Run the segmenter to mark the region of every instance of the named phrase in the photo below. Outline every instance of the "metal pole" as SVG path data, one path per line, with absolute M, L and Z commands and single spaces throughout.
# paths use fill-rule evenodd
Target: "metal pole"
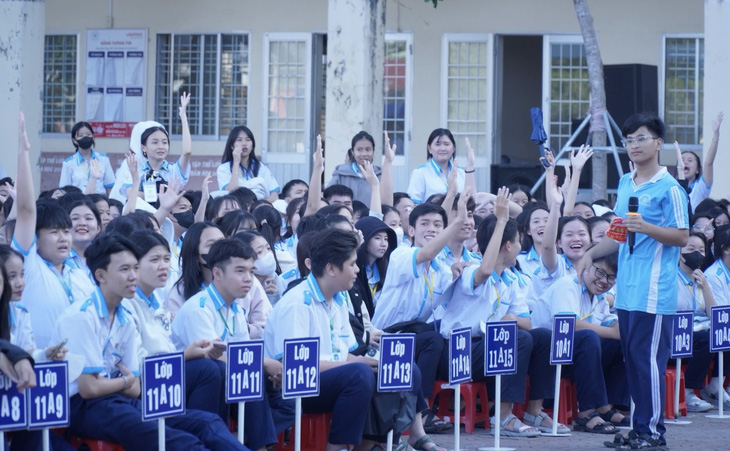
M 454 437 L 455 443 L 454 447 L 455 451 L 460 451 L 460 418 L 461 396 L 461 384 L 457 384 L 454 388 L 455 397 L 454 408 L 454 428 L 455 426 Z
M 237 435 L 238 441 L 242 444 L 244 444 L 244 429 L 245 407 L 245 402 L 239 402 L 238 405 L 238 420 L 237 418 L 238 426 Z
M 393 430 L 390 430 L 387 435 L 386 446 L 386 451 L 392 451 L 393 449 Z
M 680 389 L 681 367 L 681 358 L 676 358 L 676 372 L 674 392 L 675 396 L 674 397 L 674 410 L 675 420 L 678 420 L 680 415 L 679 406 Z
M 44 428 L 42 431 L 42 443 L 43 451 L 50 451 L 50 445 L 49 428 Z
M 295 451 L 301 451 L 301 429 L 302 411 L 301 398 L 296 398 L 295 403 Z
M 501 417 L 501 375 L 495 375 L 495 425 L 496 429 L 495 434 L 495 450 L 500 448 Z M 460 408 L 460 400 L 458 400 L 459 406 Z
M 158 418 L 158 449 L 161 451 L 165 451 L 166 442 L 165 435 L 165 420 L 164 418 L 160 418 L 159 420 Z
M 556 364 L 556 375 L 554 391 L 554 404 L 553 408 L 552 431 L 552 435 L 557 435 L 557 431 L 559 419 L 560 393 L 561 374 L 562 368 L 562 364 Z
M 724 401 L 724 389 L 723 385 L 724 377 L 724 354 L 721 350 L 718 354 L 718 374 L 719 376 L 717 384 L 718 386 L 718 391 L 717 393 L 718 399 L 719 417 L 723 417 Z

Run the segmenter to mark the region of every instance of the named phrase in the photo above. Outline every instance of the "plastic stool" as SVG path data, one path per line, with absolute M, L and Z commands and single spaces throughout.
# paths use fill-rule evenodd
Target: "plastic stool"
M 323 413 L 319 414 L 309 414 L 303 415 L 301 425 L 302 429 L 301 440 L 301 447 L 302 451 L 320 451 L 326 448 L 328 441 L 329 431 L 331 419 L 331 413 Z M 279 434 L 275 451 L 294 449 L 295 426 L 293 426 L 291 432 L 288 443 L 284 441 L 284 433 Z
M 557 422 L 566 425 L 570 425 L 577 416 L 578 410 L 576 388 L 574 383 L 572 383 L 570 379 L 565 378 L 561 378 L 560 387 L 560 403 Z M 555 418 L 552 409 L 545 409 L 545 411 L 551 418 Z
M 125 451 L 123 447 L 120 445 L 105 441 L 101 440 L 91 439 L 87 439 L 73 436 L 69 443 L 75 448 L 79 448 L 80 446 L 85 444 L 92 451 Z
M 465 425 L 465 431 L 470 434 L 474 432 L 474 428 L 477 423 L 483 423 L 485 429 L 489 429 L 490 425 L 487 390 L 486 385 L 482 382 L 470 382 L 461 384 L 461 394 L 464 398 L 465 406 L 464 412 L 460 416 L 460 423 Z M 434 387 L 434 393 L 430 401 L 431 407 L 433 407 L 435 398 L 440 395 L 439 400 L 439 406 L 437 414 L 440 417 L 449 416 L 453 424 L 453 411 L 449 409 L 453 401 L 455 408 L 460 408 L 460 400 L 453 400 L 453 397 L 454 389 L 449 386 L 447 381 L 436 381 Z M 477 410 L 477 397 L 480 398 L 481 406 L 481 410 Z
M 674 419 L 674 401 L 676 374 L 676 367 L 667 367 L 665 374 L 665 419 Z M 685 396 L 685 383 L 684 372 L 680 372 L 679 408 L 679 413 L 684 416 L 687 416 L 687 408 Z

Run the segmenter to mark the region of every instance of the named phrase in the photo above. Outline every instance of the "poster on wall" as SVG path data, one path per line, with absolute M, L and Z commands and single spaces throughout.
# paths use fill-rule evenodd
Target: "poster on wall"
M 88 29 L 87 34 L 86 73 L 85 85 L 86 91 L 85 120 L 91 123 L 96 137 L 122 138 L 130 136 L 133 125 L 137 122 L 145 120 L 146 91 L 147 29 Z

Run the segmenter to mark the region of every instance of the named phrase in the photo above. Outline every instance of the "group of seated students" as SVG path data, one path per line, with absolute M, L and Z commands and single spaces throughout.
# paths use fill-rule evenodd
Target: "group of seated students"
M 494 399 L 493 378 L 484 377 L 485 323 L 510 320 L 517 322 L 517 373 L 502 378 L 501 415 L 491 426 L 505 436 L 533 437 L 552 430 L 553 420 L 543 409 L 544 401 L 553 397 L 555 370 L 550 364 L 550 329 L 554 314 L 576 314 L 574 365 L 566 366 L 566 375 L 576 383 L 579 410 L 573 430 L 608 434 L 627 424 L 630 401 L 612 289 L 618 272 L 616 253 L 598 259 L 581 275 L 573 267 L 604 236 L 614 215 L 608 202 L 576 203 L 580 173 L 593 152 L 587 145 L 572 153 L 562 185 L 558 181 L 551 152 L 546 151 L 546 200 L 533 200 L 526 186 L 501 187 L 497 193 L 476 193 L 473 150 L 466 139 L 466 168 L 456 165 L 456 142 L 448 129 L 435 129 L 426 142 L 428 162 L 414 170 L 407 193 L 393 193 L 392 164 L 396 151 L 385 135 L 383 167 L 374 166 L 375 138 L 363 131 L 353 137 L 347 162 L 335 168 L 330 186 L 322 188 L 324 160 L 319 136 L 310 183 L 292 179 L 281 190 L 268 167 L 256 157 L 253 133 L 244 125 L 231 130 L 217 175 L 219 190 L 210 192 L 211 173 L 197 190 L 183 190 L 189 176 L 192 145 L 185 112 L 190 97 L 182 95 L 183 154 L 170 164 L 168 132 L 157 122 L 139 122 L 132 132 L 129 154 L 114 176 L 107 156 L 94 150 L 92 126 L 80 122 L 71 133 L 76 152 L 64 162 L 60 187 L 35 197 L 24 120 L 20 114 L 17 179 L 3 186 L 0 261 L 1 275 L 0 336 L 29 353 L 36 362 L 50 359 L 82 362 L 79 374 L 70 374 L 71 414 L 70 435 L 114 441 L 127 449 L 144 449 L 157 440 L 157 425 L 141 421 L 139 363 L 147 356 L 184 351 L 187 412 L 166 422 L 167 444 L 175 449 L 245 449 L 226 428 L 231 410 L 225 401 L 225 343 L 264 339 L 265 400 L 245 403 L 245 439 L 249 449 L 264 449 L 294 423 L 294 403 L 281 397 L 282 355 L 284 339 L 319 337 L 321 393 L 302 402 L 304 413 L 332 412 L 327 449 L 376 449 L 391 429 L 397 434 L 410 429 L 408 441 L 414 449 L 443 450 L 428 434 L 448 432 L 454 427 L 427 407 L 436 380 L 448 380 L 448 336 L 453 329 L 468 327 L 472 330 L 472 376 Z M 686 362 L 687 407 L 691 411 L 707 411 L 720 402 L 729 408 L 730 394 L 717 390 L 717 366 L 711 384 L 704 384 L 713 356 L 709 351 L 709 308 L 730 301 L 730 203 L 707 200 L 712 181 L 712 162 L 700 168 L 698 156 L 678 154 L 679 177 L 691 179 L 687 187 L 694 213 L 690 238 L 677 263 L 678 310 L 694 310 L 694 356 Z M 377 359 L 370 357 L 384 333 L 415 333 L 414 389 L 402 394 L 376 392 Z M 10 446 L 28 450 L 39 443 L 33 434 L 17 434 Z M 513 405 L 528 401 L 523 418 L 513 415 Z M 716 152 L 721 114 L 716 123 L 713 145 Z M 55 436 L 54 450 L 69 446 Z M 560 423 L 557 432 L 570 431 Z

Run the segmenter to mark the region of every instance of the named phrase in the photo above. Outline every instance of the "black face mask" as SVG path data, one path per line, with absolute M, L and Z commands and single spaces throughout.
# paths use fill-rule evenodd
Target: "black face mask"
M 93 143 L 93 138 L 88 136 L 76 140 L 79 148 L 84 149 L 88 149 L 92 147 Z
M 687 253 L 682 253 L 681 255 L 685 261 L 685 265 L 693 271 L 700 268 L 704 260 L 704 256 L 698 251 L 695 251 Z
M 179 226 L 183 228 L 188 229 L 194 222 L 194 214 L 192 210 L 189 210 L 184 212 L 178 213 L 173 213 L 172 215 L 177 221 Z

